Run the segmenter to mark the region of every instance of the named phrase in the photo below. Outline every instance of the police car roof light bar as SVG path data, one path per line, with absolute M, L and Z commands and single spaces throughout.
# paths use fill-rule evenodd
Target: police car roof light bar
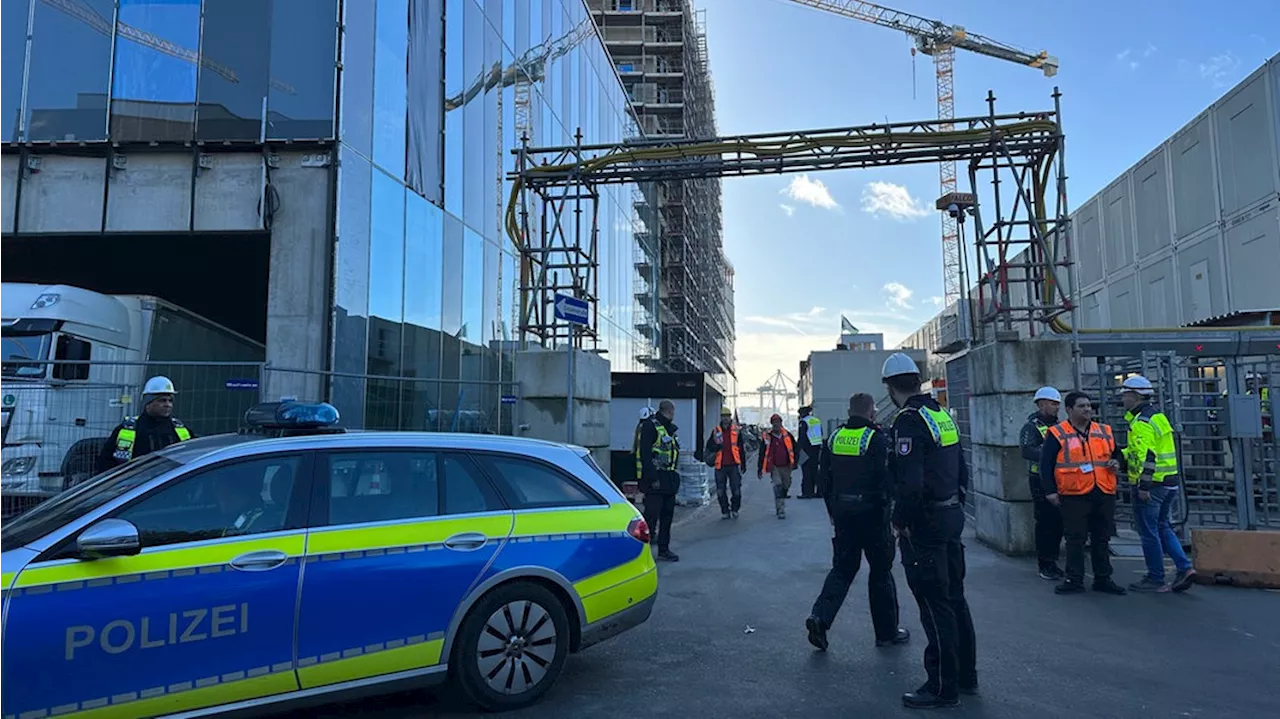
M 324 402 L 310 403 L 291 401 L 260 403 L 245 412 L 244 422 L 251 429 L 277 429 L 288 430 L 333 428 L 340 419 L 339 411 L 332 405 Z

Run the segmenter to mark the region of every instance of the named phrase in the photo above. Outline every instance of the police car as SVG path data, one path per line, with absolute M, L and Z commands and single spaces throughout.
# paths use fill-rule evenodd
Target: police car
M 346 698 L 348 694 L 397 690 L 451 677 L 467 697 L 486 709 L 508 709 L 531 704 L 555 682 L 569 654 L 648 620 L 658 581 L 645 522 L 582 448 L 533 440 L 481 435 L 336 431 L 337 411 L 325 404 L 282 403 L 258 408 L 255 424 L 284 436 L 221 435 L 187 441 L 135 460 L 63 493 L 3 527 L 3 717 L 90 716 L 94 717 L 195 716 Z

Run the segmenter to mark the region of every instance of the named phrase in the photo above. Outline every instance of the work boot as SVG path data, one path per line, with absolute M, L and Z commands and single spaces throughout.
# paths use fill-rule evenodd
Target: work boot
M 733 519 L 737 519 L 739 515 L 739 514 L 738 510 L 733 510 L 731 513 L 731 518 Z
M 1158 581 L 1149 576 L 1145 576 L 1140 580 L 1130 584 L 1128 590 L 1140 593 L 1168 593 L 1171 587 L 1162 581 Z
M 1075 581 L 1068 579 L 1055 586 L 1055 593 L 1062 595 L 1082 593 L 1086 590 L 1081 582 Z
M 827 651 L 829 644 L 827 637 L 827 628 L 824 622 L 818 617 L 811 615 L 806 619 L 805 624 L 808 634 L 808 639 L 809 643 L 819 650 L 824 652 Z
M 1056 563 L 1046 563 L 1039 566 L 1038 577 L 1048 581 L 1062 580 L 1065 576 L 1063 571 L 1058 567 Z
M 974 676 L 962 679 L 958 683 L 958 689 L 959 693 L 971 696 L 976 696 L 979 692 L 978 678 Z
M 775 512 L 778 519 L 785 519 L 785 499 L 779 498 L 775 500 Z
M 1192 587 L 1196 580 L 1196 571 L 1192 568 L 1178 573 L 1171 585 L 1171 591 L 1178 593 L 1184 592 Z
M 1094 580 L 1092 587 L 1093 591 L 1119 596 L 1125 595 L 1127 593 L 1125 589 L 1117 584 L 1110 578 L 1098 580 Z
M 907 708 L 920 709 L 949 708 L 959 706 L 959 697 L 945 698 L 933 692 L 931 688 L 926 685 L 913 692 L 906 693 L 902 697 L 903 706 Z
M 732 518 L 731 514 L 729 511 L 725 511 L 723 512 L 722 513 L 722 520 L 728 520 Z
M 894 636 L 889 639 L 876 639 L 876 647 L 882 647 L 892 645 L 900 645 L 908 643 L 910 638 L 910 632 L 903 628 L 898 628 Z
M 657 554 L 658 559 L 671 562 L 679 562 L 679 556 L 668 549 L 660 549 Z

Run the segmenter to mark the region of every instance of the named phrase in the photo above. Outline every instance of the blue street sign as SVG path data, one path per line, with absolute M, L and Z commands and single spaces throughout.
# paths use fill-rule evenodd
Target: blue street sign
M 260 387 L 257 379 L 230 379 L 225 381 L 225 388 L 228 390 L 256 390 Z
M 505 404 L 512 405 L 517 403 L 518 399 L 515 395 L 503 395 L 500 399 L 501 404 Z
M 574 324 L 586 326 L 589 320 L 589 306 L 586 301 L 566 294 L 556 293 L 554 301 L 554 316 L 558 319 Z

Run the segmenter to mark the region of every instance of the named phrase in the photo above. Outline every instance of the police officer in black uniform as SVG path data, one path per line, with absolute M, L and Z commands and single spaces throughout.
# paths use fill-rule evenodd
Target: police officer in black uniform
M 173 415 L 175 388 L 171 380 L 163 376 L 155 376 L 147 381 L 142 392 L 143 412 L 139 417 L 128 417 L 114 429 L 103 446 L 97 461 L 97 472 L 104 472 L 130 460 L 159 450 L 176 443 L 190 439 L 195 436 L 185 424 Z
M 877 646 L 907 643 L 910 633 L 898 626 L 899 610 L 892 570 L 894 547 L 889 524 L 890 487 L 886 461 L 889 444 L 886 433 L 873 422 L 875 403 L 871 395 L 859 392 L 849 399 L 849 420 L 823 445 L 817 478 L 817 489 L 824 500 L 834 529 L 832 567 L 806 622 L 809 642 L 823 652 L 828 648 L 827 632 L 847 595 L 865 553 L 869 567 L 868 596 Z
M 894 353 L 884 363 L 882 375 L 894 404 L 900 408 L 892 422 L 892 446 L 890 468 L 896 494 L 892 518 L 908 583 L 919 605 L 921 622 L 928 640 L 923 658 L 928 680 L 916 690 L 903 695 L 903 705 L 909 708 L 939 708 L 959 705 L 958 693 L 974 694 L 977 690 L 975 634 L 964 591 L 965 561 L 961 537 L 964 525 L 963 502 L 969 479 L 954 421 L 928 394 L 920 394 L 920 372 L 913 359 L 902 353 Z

